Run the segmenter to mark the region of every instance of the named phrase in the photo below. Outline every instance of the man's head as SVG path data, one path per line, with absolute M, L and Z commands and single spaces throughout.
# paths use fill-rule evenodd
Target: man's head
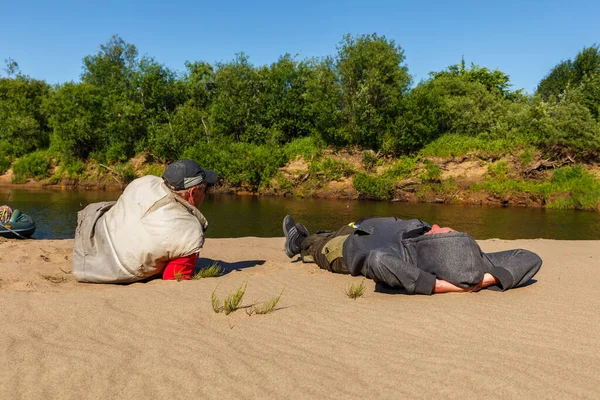
M 175 192 L 191 204 L 197 207 L 202 203 L 207 187 L 215 184 L 218 178 L 216 173 L 211 170 L 203 170 L 196 162 L 189 160 L 179 160 L 168 165 L 162 177 L 166 184 Z

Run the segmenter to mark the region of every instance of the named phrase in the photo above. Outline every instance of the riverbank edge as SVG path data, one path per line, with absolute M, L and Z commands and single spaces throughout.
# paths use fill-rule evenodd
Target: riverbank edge
M 354 187 L 353 179 L 357 174 L 366 172 L 360 168 L 360 162 L 351 158 L 348 154 L 340 154 L 332 158 L 341 158 L 354 165 L 356 173 L 330 180 L 323 173 L 311 174 L 307 163 L 302 159 L 297 159 L 280 168 L 278 178 L 273 178 L 268 186 L 256 187 L 244 182 L 238 185 L 233 185 L 227 182 L 221 183 L 211 189 L 211 193 L 256 196 L 378 201 L 417 203 L 459 204 L 472 205 L 514 207 L 547 208 L 546 200 L 539 194 L 513 190 L 503 193 L 493 193 L 484 189 L 473 190 L 473 187 L 482 186 L 488 177 L 490 168 L 496 160 L 488 161 L 471 157 L 435 159 L 435 166 L 441 171 L 436 181 L 425 181 L 422 176 L 423 164 L 408 178 L 394 182 L 393 196 L 388 199 L 383 199 L 361 193 Z M 71 191 L 122 191 L 131 180 L 149 174 L 160 175 L 165 166 L 161 164 L 149 163 L 139 158 L 128 161 L 132 166 L 133 175 L 126 177 L 120 176 L 110 167 L 94 164 L 86 165 L 86 172 L 79 176 L 68 178 L 57 178 L 55 174 L 51 178 L 29 179 L 23 183 L 12 183 L 12 170 L 10 169 L 0 176 L 0 186 L 11 188 L 64 190 Z M 532 178 L 524 180 L 534 183 L 539 182 L 550 173 L 551 169 L 537 168 Z M 596 165 L 582 165 L 596 176 L 600 180 L 600 167 Z M 600 201 L 595 208 L 585 210 L 600 212 Z M 575 206 L 567 208 L 582 209 Z M 377 169 L 383 169 L 387 166 L 381 166 Z

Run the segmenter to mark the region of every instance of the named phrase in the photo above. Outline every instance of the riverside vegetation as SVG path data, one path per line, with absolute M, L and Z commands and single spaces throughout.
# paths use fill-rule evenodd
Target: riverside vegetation
M 124 184 L 143 174 L 161 174 L 165 164 L 178 158 L 190 158 L 220 174 L 220 191 L 410 201 L 493 203 L 598 210 L 600 206 L 600 46 L 585 47 L 571 59 L 557 63 L 542 80 L 533 95 L 512 88 L 507 74 L 461 61 L 413 85 L 401 46 L 381 35 L 344 36 L 333 56 L 300 60 L 287 54 L 269 66 L 254 66 L 246 55 L 240 52 L 232 61 L 212 64 L 202 61 L 187 62 L 185 73 L 173 71 L 149 56 L 140 57 L 135 46 L 115 35 L 94 54 L 84 57 L 81 81 L 52 85 L 20 73 L 17 62 L 9 58 L 0 81 L 0 174 L 18 184 L 32 179 L 45 184 L 99 188 Z

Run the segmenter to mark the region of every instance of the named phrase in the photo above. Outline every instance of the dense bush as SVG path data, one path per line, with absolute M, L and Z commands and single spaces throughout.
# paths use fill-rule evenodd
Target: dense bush
M 274 177 L 280 167 L 284 165 L 288 159 L 284 153 L 266 145 L 258 145 L 247 143 L 212 142 L 189 147 L 183 154 L 183 158 L 194 160 L 206 168 L 215 170 L 219 175 L 221 181 L 236 185 L 245 184 L 257 187 L 269 184 L 270 179 Z
M 9 157 L 4 156 L 0 156 L 0 174 L 4 174 L 10 167 L 11 165 L 11 161 Z
M 46 117 L 42 110 L 41 103 L 49 96 L 50 88 L 45 82 L 32 79 L 19 75 L 14 79 L 0 78 L 0 154 L 17 157 L 47 147 L 49 143 L 49 130 Z
M 41 178 L 48 177 L 51 164 L 50 159 L 46 152 L 42 151 L 38 151 L 22 157 L 13 163 L 12 167 L 14 175 L 12 179 L 14 183 L 21 183 L 26 181 L 30 178 Z
M 353 186 L 360 194 L 362 198 L 373 199 L 388 200 L 392 199 L 395 189 L 394 181 L 390 178 L 385 176 L 375 176 L 364 173 L 357 173 L 353 178 Z

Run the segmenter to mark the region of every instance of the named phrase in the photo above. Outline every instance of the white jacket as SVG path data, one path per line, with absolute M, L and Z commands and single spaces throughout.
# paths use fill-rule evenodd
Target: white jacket
M 79 212 L 73 254 L 73 274 L 78 281 L 83 282 L 113 283 L 137 281 L 161 273 L 168 260 L 187 256 L 199 252 L 204 242 L 204 232 L 208 224 L 203 215 L 193 206 L 172 192 L 159 177 L 145 176 L 130 183 L 116 202 L 92 203 Z

